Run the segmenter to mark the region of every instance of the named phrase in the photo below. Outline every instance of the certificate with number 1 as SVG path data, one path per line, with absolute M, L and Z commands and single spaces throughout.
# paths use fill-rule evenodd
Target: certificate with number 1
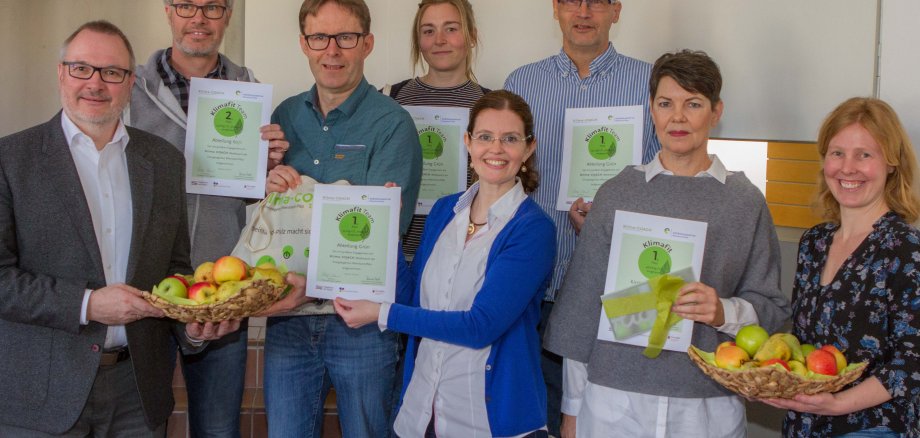
M 701 271 L 708 223 L 622 211 L 617 211 L 615 215 L 604 292 L 617 292 L 611 295 L 621 297 L 648 291 L 642 289 L 651 278 L 666 274 L 676 275 L 679 271 L 689 271 L 697 274 L 684 277 L 697 277 Z M 655 310 L 623 316 L 613 323 L 601 310 L 598 330 L 598 339 L 645 347 L 649 342 L 649 333 L 656 315 Z M 663 349 L 675 351 L 686 351 L 690 344 L 694 321 L 683 319 L 670 329 Z
M 643 106 L 633 106 L 594 108 L 571 108 L 566 110 L 565 114 L 563 134 L 563 150 L 560 186 L 556 206 L 557 210 L 567 211 L 578 197 L 590 202 L 599 188 L 604 182 L 620 173 L 626 166 L 640 164 L 642 160 L 643 122 Z
M 185 149 L 186 165 L 186 192 L 191 193 L 233 197 L 264 198 L 268 155 L 268 142 L 261 139 L 260 127 L 269 123 L 271 110 L 272 86 L 264 84 L 200 78 L 192 78 L 190 86 Z
M 398 187 L 325 185 L 317 184 L 314 190 L 312 221 L 310 240 L 310 255 L 308 259 L 306 295 L 317 298 L 332 299 L 339 297 L 350 299 L 363 299 L 379 302 L 394 302 L 395 298 L 400 204 L 402 191 Z

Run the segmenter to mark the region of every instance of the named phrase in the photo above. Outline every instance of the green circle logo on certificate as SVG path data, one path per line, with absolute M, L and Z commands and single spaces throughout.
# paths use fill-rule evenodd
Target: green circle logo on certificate
M 671 256 L 667 250 L 658 246 L 649 246 L 640 253 L 638 260 L 638 267 L 641 274 L 647 278 L 651 278 L 660 275 L 670 273 L 671 269 Z
M 242 114 L 237 109 L 230 107 L 225 107 L 217 112 L 214 116 L 214 126 L 216 131 L 221 135 L 225 137 L 234 137 L 240 134 L 243 130 L 244 123 Z
M 588 143 L 588 149 L 589 153 L 594 159 L 602 161 L 612 158 L 617 153 L 617 143 L 615 138 L 611 133 L 602 131 L 592 136 Z
M 370 219 L 365 215 L 357 212 L 353 212 L 344 216 L 339 222 L 339 231 L 342 237 L 347 240 L 353 242 L 359 242 L 367 239 L 370 235 Z
M 431 160 L 439 158 L 444 153 L 444 140 L 441 136 L 434 132 L 423 132 L 419 137 L 420 143 L 422 147 L 422 155 L 425 160 Z

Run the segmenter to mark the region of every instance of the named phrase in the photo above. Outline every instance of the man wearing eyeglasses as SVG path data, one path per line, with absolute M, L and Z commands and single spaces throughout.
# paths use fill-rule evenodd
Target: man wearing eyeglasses
M 531 196 L 555 222 L 557 233 L 557 255 L 554 276 L 544 304 L 541 327 L 543 331 L 557 291 L 561 286 L 575 244 L 576 236 L 591 206 L 579 198 L 568 212 L 556 211 L 556 204 L 561 178 L 564 115 L 567 108 L 595 108 L 616 106 L 643 105 L 645 109 L 643 148 L 643 164 L 652 159 L 660 148 L 649 113 L 648 81 L 652 65 L 617 53 L 610 41 L 610 28 L 619 20 L 622 4 L 619 0 L 551 0 L 554 17 L 558 20 L 563 36 L 562 50 L 556 55 L 519 68 L 510 74 L 503 87 L 522 96 L 532 108 L 535 116 L 536 137 L 541 147 L 537 149 L 537 164 L 541 177 L 540 187 Z M 562 359 L 544 349 L 542 360 L 548 395 L 548 424 L 551 434 L 559 436 L 560 402 L 562 412 L 574 414 L 575 407 L 562 393 Z M 574 417 L 570 417 L 571 425 L 574 431 Z M 561 436 L 569 436 L 564 429 Z
M 173 46 L 153 53 L 146 64 L 138 66 L 131 106 L 126 118 L 128 124 L 154 133 L 166 139 L 180 151 L 184 151 L 190 81 L 194 77 L 251 82 L 256 80 L 251 70 L 237 65 L 218 52 L 233 12 L 234 0 L 163 0 L 166 16 L 172 32 Z M 240 437 L 240 407 L 244 391 L 247 348 L 247 325 L 245 321 L 242 330 L 208 346 L 202 353 L 180 358 L 188 396 L 190 436 L 195 437 Z M 194 194 L 188 194 L 188 213 L 191 243 L 191 263 L 195 266 L 231 253 L 245 224 L 245 201 L 237 198 Z M 279 163 L 288 145 L 278 125 L 269 125 L 262 128 L 263 138 L 270 141 L 269 168 Z
M 306 175 L 322 183 L 345 180 L 354 185 L 381 185 L 394 181 L 402 190 L 401 233 L 405 233 L 411 219 L 419 188 L 421 175 L 421 147 L 410 115 L 391 99 L 379 93 L 363 78 L 364 62 L 374 47 L 374 35 L 370 33 L 370 13 L 364 0 L 305 0 L 300 9 L 300 46 L 307 59 L 316 83 L 310 90 L 285 100 L 274 112 L 271 122 L 280 124 L 292 144 L 283 162 L 269 173 L 267 184 L 270 191 L 282 192 L 301 183 L 300 175 Z M 330 383 L 335 389 L 339 417 L 344 437 L 384 437 L 389 435 L 393 385 L 397 360 L 397 335 L 389 331 L 380 332 L 374 325 L 352 330 L 335 314 L 331 303 L 326 303 L 309 316 L 275 317 L 268 320 L 265 344 L 265 402 L 270 436 L 320 437 L 324 402 Z
M 170 349 L 178 343 L 185 353 L 199 350 L 204 340 L 214 339 L 237 329 L 240 321 L 183 325 L 163 318 L 164 314 L 141 297 L 141 292 L 173 272 L 190 272 L 182 155 L 161 138 L 127 126 L 120 121 L 134 82 L 132 47 L 122 32 L 109 22 L 99 21 L 83 24 L 63 44 L 58 74 L 62 111 L 48 122 L 0 139 L 0 280 L 0 437 L 100 436 L 163 437 L 172 406 Z

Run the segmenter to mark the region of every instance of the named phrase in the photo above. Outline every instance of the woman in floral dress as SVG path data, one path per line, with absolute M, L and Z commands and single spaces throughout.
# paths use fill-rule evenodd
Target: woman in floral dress
M 827 436 L 869 437 L 882 436 L 888 437 L 915 436 L 919 422 L 917 401 L 920 397 L 920 232 L 910 224 L 917 220 L 920 203 L 913 183 L 916 170 L 916 161 L 910 141 L 892 108 L 878 99 L 854 98 L 843 103 L 828 116 L 819 132 L 818 147 L 822 157 L 823 175 L 819 183 L 819 200 L 829 221 L 811 228 L 801 238 L 793 289 L 793 315 L 794 333 L 803 342 L 819 346 L 831 344 L 843 351 L 849 362 L 867 362 L 868 366 L 860 379 L 839 392 L 797 396 L 791 400 L 766 400 L 773 406 L 789 410 L 784 423 L 784 434 L 788 437 Z

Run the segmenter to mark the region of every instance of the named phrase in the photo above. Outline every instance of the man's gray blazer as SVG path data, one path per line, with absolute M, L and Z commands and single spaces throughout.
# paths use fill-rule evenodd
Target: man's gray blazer
M 85 289 L 96 289 L 106 285 L 100 253 L 84 192 L 63 132 L 60 113 L 48 122 L 0 139 L 0 423 L 59 434 L 73 426 L 86 402 L 98 368 L 107 326 L 95 322 L 80 326 L 80 311 Z M 176 271 L 189 272 L 189 247 L 184 184 L 184 159 L 174 147 L 159 137 L 128 127 L 130 139 L 126 149 L 133 213 L 133 226 L 126 283 L 146 291 L 164 277 Z M 137 384 L 149 425 L 161 425 L 170 415 L 173 405 L 171 385 L 173 368 L 170 339 L 180 326 L 171 320 L 147 318 L 125 326 Z

